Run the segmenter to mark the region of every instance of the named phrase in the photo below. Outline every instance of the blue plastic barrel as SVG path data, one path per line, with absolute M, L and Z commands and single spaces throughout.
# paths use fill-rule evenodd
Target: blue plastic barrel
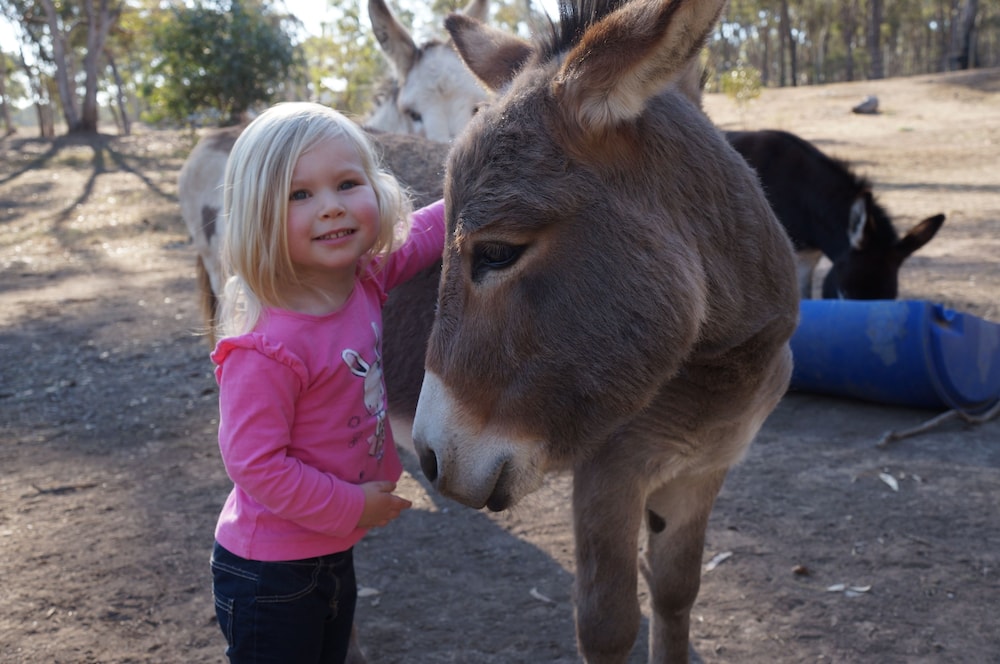
M 969 314 L 956 312 L 939 304 L 913 300 L 891 301 L 803 300 L 801 304 L 800 325 L 791 340 L 794 362 L 791 389 L 890 404 L 939 409 L 956 409 L 972 414 L 984 412 L 1000 400 L 1000 325 Z

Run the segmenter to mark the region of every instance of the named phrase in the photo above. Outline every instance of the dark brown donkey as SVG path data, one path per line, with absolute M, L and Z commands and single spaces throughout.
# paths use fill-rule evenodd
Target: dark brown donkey
M 579 649 L 587 662 L 625 662 L 639 631 L 641 613 L 637 598 L 639 536 L 647 535 L 643 568 L 651 593 L 650 659 L 655 662 L 688 661 L 690 611 L 698 593 L 706 523 L 720 487 L 786 389 L 792 366 L 788 342 L 797 322 L 798 300 L 792 247 L 768 205 L 753 172 L 699 109 L 698 54 L 725 0 L 638 0 L 628 3 L 581 0 L 579 5 L 562 4 L 552 34 L 532 44 L 462 16 L 451 16 L 446 25 L 466 64 L 499 98 L 476 116 L 452 146 L 446 171 L 447 235 L 437 308 L 413 430 L 422 469 L 440 492 L 474 508 L 506 509 L 540 486 L 546 470 L 574 470 L 573 506 L 576 547 L 576 617 Z
M 822 285 L 822 297 L 863 300 L 894 299 L 898 296 L 898 274 L 903 261 L 932 239 L 944 222 L 945 216 L 940 214 L 927 218 L 899 238 L 887 213 L 874 199 L 869 181 L 854 174 L 845 163 L 827 156 L 814 145 L 791 133 L 777 130 L 756 131 L 726 132 L 726 138 L 758 172 L 768 201 L 789 235 L 800 258 L 799 280 L 802 297 L 810 298 L 812 290 L 812 272 L 822 253 L 834 263 Z

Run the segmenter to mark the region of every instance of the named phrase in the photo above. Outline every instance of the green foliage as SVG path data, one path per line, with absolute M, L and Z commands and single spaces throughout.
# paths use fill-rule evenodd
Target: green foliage
M 760 96 L 762 87 L 760 71 L 753 67 L 739 64 L 734 68 L 723 74 L 720 81 L 720 85 L 722 92 L 735 101 L 738 107 L 743 110 L 749 102 Z
M 362 22 L 363 3 L 341 6 L 334 21 L 323 25 L 323 36 L 311 37 L 304 42 L 303 47 L 306 54 L 312 98 L 350 115 L 365 116 L 369 111 L 379 83 L 387 74 L 388 65 L 380 50 L 370 27 Z
M 0 71 L 3 71 L 6 78 L 4 82 L 4 91 L 7 98 L 6 101 L 20 101 L 28 97 L 28 91 L 24 84 L 24 80 L 19 69 L 17 60 L 11 55 L 0 51 L 0 57 L 4 58 L 4 66 L 0 67 Z
M 529 0 L 521 2 L 514 0 L 492 0 L 491 5 L 491 17 L 490 22 L 496 27 L 507 32 L 518 35 L 524 38 L 529 38 L 536 33 L 547 34 L 548 24 L 543 8 L 540 2 Z M 549 18 L 558 20 L 558 11 L 553 3 L 548 10 L 554 13 Z
M 290 78 L 297 61 L 297 54 L 291 38 L 282 27 L 281 17 L 273 15 L 262 4 L 244 3 L 234 0 L 230 7 L 209 7 L 199 2 L 191 7 L 173 6 L 171 18 L 155 26 L 153 37 L 154 48 L 163 55 L 153 69 L 154 77 L 143 86 L 143 93 L 165 117 L 186 122 L 193 114 L 218 112 L 221 124 L 238 123 L 245 112 L 255 104 L 272 101 L 283 82 Z

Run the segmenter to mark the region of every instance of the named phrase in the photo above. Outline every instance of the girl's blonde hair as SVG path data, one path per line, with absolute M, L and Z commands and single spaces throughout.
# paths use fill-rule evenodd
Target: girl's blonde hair
M 222 247 L 222 269 L 228 277 L 223 295 L 219 331 L 221 335 L 243 334 L 255 328 L 265 307 L 286 307 L 285 294 L 289 285 L 299 285 L 287 246 L 286 225 L 292 173 L 300 156 L 320 142 L 330 139 L 346 140 L 356 149 L 367 177 L 375 192 L 380 215 L 380 231 L 367 260 L 391 252 L 405 237 L 412 208 L 408 195 L 393 176 L 382 168 L 372 142 L 354 122 L 335 110 L 310 102 L 289 102 L 273 106 L 252 121 L 237 139 L 228 159 L 225 172 L 223 218 L 225 225 Z

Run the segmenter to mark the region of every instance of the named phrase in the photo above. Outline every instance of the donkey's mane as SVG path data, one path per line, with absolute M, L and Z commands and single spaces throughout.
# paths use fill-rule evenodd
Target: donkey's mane
M 550 33 L 541 37 L 538 45 L 542 59 L 548 59 L 570 49 L 579 43 L 586 29 L 628 2 L 628 0 L 559 0 L 559 24 L 550 22 Z
M 898 235 L 891 221 L 887 211 L 882 206 L 871 191 L 871 186 L 867 179 L 861 177 L 861 181 L 865 183 L 871 196 L 872 210 L 875 217 L 874 229 L 873 233 L 878 238 L 877 243 L 881 246 L 891 245 L 898 239 Z
M 786 132 L 781 132 L 787 134 L 788 138 L 796 143 L 805 151 L 815 156 L 816 159 L 827 162 L 833 165 L 835 170 L 842 170 L 845 175 L 849 177 L 854 187 L 858 189 L 862 189 L 871 190 L 872 184 L 869 179 L 857 173 L 848 161 L 832 156 L 821 151 L 816 146 L 797 135 Z

